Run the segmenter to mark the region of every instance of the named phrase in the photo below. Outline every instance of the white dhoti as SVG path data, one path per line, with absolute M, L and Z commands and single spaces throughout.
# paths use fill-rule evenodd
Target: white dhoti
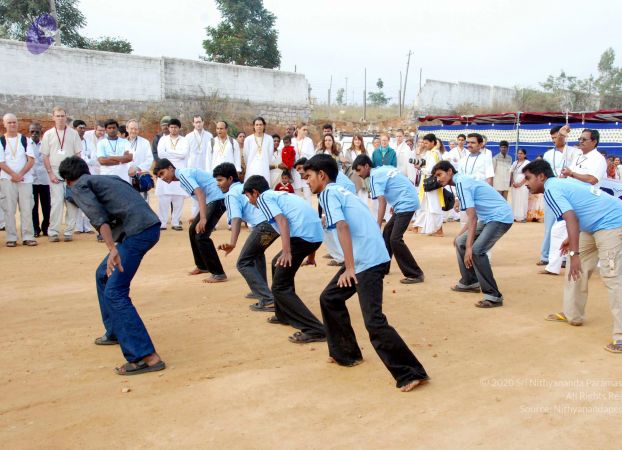
M 420 234 L 430 234 L 436 232 L 442 227 L 443 221 L 443 213 L 439 198 L 439 195 L 437 190 L 429 192 L 425 192 L 417 217 L 413 225 L 420 228 Z
M 545 269 L 546 271 L 558 274 L 561 272 L 561 268 L 564 258 L 560 250 L 561 245 L 568 236 L 566 223 L 563 219 L 554 223 L 551 229 L 551 233 L 548 264 Z

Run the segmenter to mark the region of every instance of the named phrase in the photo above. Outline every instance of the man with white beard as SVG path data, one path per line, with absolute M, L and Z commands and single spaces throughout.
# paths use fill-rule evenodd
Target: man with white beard
M 151 149 L 151 145 L 148 140 L 140 136 L 139 137 L 140 128 L 137 120 L 131 119 L 126 124 L 126 128 L 128 132 L 128 144 L 127 150 L 132 154 L 133 158 L 128 170 L 128 175 L 132 177 L 141 172 L 149 172 L 153 163 L 153 155 Z M 148 192 L 142 192 L 141 194 L 146 201 L 148 201 Z

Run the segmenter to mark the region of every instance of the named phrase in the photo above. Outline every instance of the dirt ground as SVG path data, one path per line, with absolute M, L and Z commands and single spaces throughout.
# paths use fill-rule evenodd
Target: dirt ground
M 447 288 L 459 278 L 452 242 L 459 225 L 447 223 L 445 239 L 408 234 L 406 240 L 427 275 L 424 285 L 401 286 L 396 264 L 385 282 L 385 313 L 425 366 L 432 381 L 408 394 L 400 392 L 370 346 L 355 297 L 349 307 L 366 363 L 350 369 L 328 364 L 325 343 L 300 346 L 287 341 L 291 328 L 265 323 L 268 314 L 249 311 L 244 295 L 249 291 L 234 265 L 241 246 L 223 260 L 230 282 L 211 286 L 185 274 L 193 265 L 186 232 L 164 231 L 159 244 L 147 255 L 133 283 L 132 296 L 158 350 L 169 367 L 164 371 L 135 377 L 119 377 L 112 369 L 124 361 L 118 347 L 97 347 L 92 340 L 103 333 L 94 287 L 94 270 L 106 252 L 93 235 L 78 235 L 74 242 L 52 244 L 42 239 L 38 248 L 0 248 L 0 448 L 423 448 L 619 448 L 619 419 L 622 414 L 622 357 L 602 350 L 610 338 L 612 324 L 604 288 L 597 275 L 592 278 L 587 324 L 578 328 L 542 320 L 547 313 L 560 311 L 563 278 L 536 275 L 542 224 L 516 224 L 493 250 L 494 272 L 506 300 L 505 307 L 484 311 L 473 306 L 479 295 L 453 293 Z M 319 317 L 319 293 L 336 271 L 318 257 L 319 266 L 300 269 L 296 291 Z M 222 224 L 214 234 L 216 243 L 228 242 L 228 232 Z M 281 247 L 278 241 L 268 251 L 270 258 Z

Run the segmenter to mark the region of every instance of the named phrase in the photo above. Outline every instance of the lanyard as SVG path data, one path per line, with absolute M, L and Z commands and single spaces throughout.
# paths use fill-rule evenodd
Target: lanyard
M 132 153 L 136 153 L 135 152 L 137 148 L 138 139 L 138 135 L 134 140 L 134 141 L 130 143 L 132 151 Z
M 264 136 L 261 137 L 261 141 L 260 139 L 259 141 L 256 135 L 254 137 L 256 145 L 257 145 L 257 152 L 260 157 L 262 155 L 263 147 Z
M 200 134 L 196 131 L 198 130 L 194 130 L 195 135 L 195 141 L 198 141 L 198 153 L 201 153 L 202 151 L 203 134 L 202 133 Z M 198 139 L 196 136 L 199 136 Z
M 477 160 L 479 157 L 481 153 L 478 153 L 475 159 L 471 170 L 469 173 L 471 175 L 473 174 Z M 468 172 L 467 167 L 468 169 L 468 161 L 470 158 L 471 154 L 468 155 L 467 160 L 465 163 L 465 172 Z
M 61 141 L 61 139 L 57 129 L 55 127 L 55 130 L 60 147 L 61 152 L 62 151 L 64 146 L 66 131 L 66 127 L 63 131 L 63 137 Z
M 19 148 L 19 133 L 15 138 L 15 147 L 12 146 L 9 140 L 9 137 L 5 134 L 6 143 L 10 150 L 11 151 L 12 159 L 15 160 L 16 156 L 17 149 Z
M 226 137 L 224 142 L 221 141 L 220 137 L 218 137 L 217 140 L 219 148 L 219 154 L 222 158 L 223 157 L 226 149 L 226 145 L 228 140 Z
M 116 150 L 118 146 L 118 139 L 115 140 L 115 146 L 113 147 L 111 142 L 110 139 L 107 138 L 107 140 L 112 151 L 114 157 L 115 155 L 116 157 Z
M 171 144 L 172 150 L 176 150 L 176 147 L 179 141 L 179 135 L 175 141 L 173 141 L 173 138 L 169 136 L 169 137 Z

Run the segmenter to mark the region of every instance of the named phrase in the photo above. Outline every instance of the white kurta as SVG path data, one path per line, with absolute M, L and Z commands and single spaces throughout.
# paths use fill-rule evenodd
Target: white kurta
M 153 163 L 153 156 L 151 148 L 151 145 L 148 140 L 138 135 L 134 141 L 128 141 L 128 145 L 127 149 L 133 156 L 133 160 L 129 165 L 137 167 L 143 172 L 149 172 Z
M 270 165 L 272 161 L 273 138 L 269 134 L 265 134 L 261 137 L 258 138 L 255 134 L 252 134 L 246 138 L 244 144 L 244 158 L 246 162 L 246 173 L 245 178 L 247 179 L 254 175 L 259 175 L 264 177 L 269 184 L 270 182 Z
M 188 143 L 189 153 L 187 167 L 200 169 L 201 170 L 209 170 L 208 159 L 209 147 L 209 143 L 212 138 L 212 134 L 204 130 L 199 133 L 196 129 L 187 134 L 185 137 Z
M 158 157 L 161 159 L 166 158 L 177 168 L 186 168 L 189 154 L 189 150 L 188 143 L 185 137 L 179 136 L 174 146 L 170 135 L 166 135 L 161 137 L 158 143 Z M 159 180 L 156 185 L 155 191 L 156 195 L 173 195 L 187 197 L 187 192 L 181 186 L 179 181 L 174 181 L 170 183 L 163 182 Z
M 241 152 L 237 140 L 226 137 L 224 144 L 218 136 L 212 139 L 214 144 L 212 148 L 211 139 L 208 148 L 208 155 L 207 159 L 208 163 L 208 171 L 211 173 L 218 165 L 226 162 L 234 164 L 237 172 L 241 172 Z M 233 141 L 233 145 L 232 147 L 231 141 Z
M 401 173 L 409 178 L 411 178 L 409 175 L 409 166 L 411 166 L 409 160 L 411 157 L 411 151 L 410 147 L 404 142 L 400 143 L 402 144 L 397 145 L 395 149 L 397 162 L 397 167 L 400 172 Z
M 292 140 L 291 144 L 296 151 L 296 160 L 305 157 L 309 159 L 315 155 L 315 148 L 312 141 L 309 137 L 305 137 L 301 140 L 298 140 L 295 136 Z M 305 185 L 299 174 L 295 171 L 295 167 L 292 171 L 292 183 L 295 189 L 302 189 Z
M 85 138 L 81 141 L 82 145 L 82 151 L 81 155 L 83 160 L 88 164 L 90 173 L 93 175 L 97 175 L 100 174 L 100 165 L 98 161 L 97 154 L 97 139 L 86 139 L 86 135 Z
M 419 194 L 421 202 L 420 210 L 418 210 L 414 225 L 421 228 L 420 232 L 423 234 L 428 234 L 436 232 L 442 227 L 444 215 L 440 202 L 438 190 L 427 192 L 423 191 L 423 186 L 421 186 L 425 179 L 431 175 L 431 171 L 435 164 L 441 160 L 441 156 L 436 148 L 426 152 L 424 157 L 426 161 L 426 165 L 421 169 L 422 175 L 419 190 Z M 420 197 L 423 192 L 423 198 Z
M 529 191 L 526 185 L 524 185 L 519 188 L 511 187 L 511 200 L 514 218 L 514 220 L 519 221 L 526 220 L 527 218 L 529 195 Z M 527 159 L 520 163 L 517 159 L 511 166 L 511 172 L 513 183 L 519 183 L 523 181 L 525 177 L 521 170 L 530 162 Z

